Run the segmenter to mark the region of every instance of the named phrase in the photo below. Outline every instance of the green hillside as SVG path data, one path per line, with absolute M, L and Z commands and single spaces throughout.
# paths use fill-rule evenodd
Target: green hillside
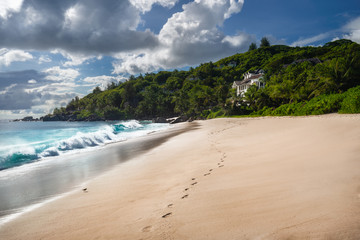
M 55 109 L 52 115 L 45 116 L 44 120 L 82 120 L 149 119 L 157 117 L 170 117 L 178 115 L 184 115 L 188 117 L 199 118 L 247 114 L 262 115 L 298 115 L 319 114 L 333 112 L 351 113 L 360 112 L 360 88 L 355 86 L 360 85 L 360 45 L 349 40 L 340 40 L 328 43 L 321 47 L 292 47 L 280 45 L 263 47 L 222 59 L 214 63 L 206 63 L 186 71 L 163 71 L 156 73 L 149 73 L 135 77 L 130 77 L 127 81 L 109 85 L 105 91 L 95 88 L 92 93 L 80 99 L 76 97 L 65 107 Z M 250 88 L 243 98 L 237 97 L 231 86 L 234 80 L 242 80 L 244 73 L 262 68 L 265 72 L 264 80 L 267 85 L 263 89 Z

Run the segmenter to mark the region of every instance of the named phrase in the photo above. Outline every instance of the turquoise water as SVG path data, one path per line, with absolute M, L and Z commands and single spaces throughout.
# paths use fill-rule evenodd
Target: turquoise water
M 80 185 L 117 165 L 129 160 L 138 155 L 154 147 L 167 139 L 171 132 L 166 130 L 167 134 L 149 134 L 170 128 L 170 124 L 155 124 L 148 121 L 132 121 L 102 122 L 0 122 L 0 226 L 21 214 L 37 206 L 79 187 Z M 122 144 L 110 144 L 120 142 Z M 146 138 L 139 138 L 146 135 Z
M 167 128 L 169 124 L 154 124 L 148 121 L 142 121 L 130 120 L 132 121 L 108 122 L 0 122 L 0 171 L 3 170 L 48 159 L 50 157 L 75 153 L 79 151 L 90 150 L 110 143 L 117 142 L 145 135 L 151 132 Z

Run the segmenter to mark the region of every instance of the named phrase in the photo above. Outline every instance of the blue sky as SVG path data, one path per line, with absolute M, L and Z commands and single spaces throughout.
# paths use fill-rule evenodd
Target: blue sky
M 104 87 L 111 81 L 123 81 L 130 75 L 162 70 L 182 69 L 191 66 L 196 66 L 203 62 L 216 61 L 224 57 L 247 51 L 251 42 L 259 43 L 260 39 L 266 35 L 272 44 L 285 44 L 291 46 L 318 46 L 336 39 L 345 38 L 360 43 L 360 0 L 331 1 L 319 0 L 184 0 L 68 0 L 0 0 L 0 119 L 20 118 L 28 115 L 39 116 L 44 115 L 52 111 L 54 107 L 64 106 L 75 96 L 84 96 L 97 86 Z

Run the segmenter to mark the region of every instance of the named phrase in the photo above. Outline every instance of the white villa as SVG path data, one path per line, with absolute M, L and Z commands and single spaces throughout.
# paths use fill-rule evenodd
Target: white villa
M 244 74 L 244 79 L 241 81 L 234 81 L 232 88 L 236 88 L 236 92 L 237 96 L 243 95 L 248 89 L 250 86 L 255 85 L 259 88 L 263 88 L 265 85 L 265 83 L 261 81 L 264 75 L 264 71 L 262 70 L 258 70 L 255 72 L 248 72 Z

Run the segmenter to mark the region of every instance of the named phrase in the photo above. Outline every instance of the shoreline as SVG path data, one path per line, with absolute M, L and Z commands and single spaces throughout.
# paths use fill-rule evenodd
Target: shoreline
M 329 238 L 342 239 L 356 239 L 360 234 L 360 162 L 358 162 L 360 137 L 360 115 L 341 115 L 336 114 L 306 117 L 271 117 L 247 119 L 226 118 L 194 122 L 198 125 L 191 131 L 185 131 L 142 153 L 86 183 L 89 192 L 76 191 L 65 197 L 52 202 L 20 217 L 0 228 L 0 238 L 9 239 L 95 239 L 99 238 L 122 239 L 268 239 L 304 238 L 319 239 Z M 181 126 L 192 126 L 186 123 Z
M 0 211 L 0 227 L 10 221 L 22 215 L 48 203 L 61 198 L 70 194 L 80 187 L 85 185 L 89 182 L 120 164 L 130 160 L 131 158 L 143 153 L 165 142 L 170 138 L 185 131 L 192 129 L 185 129 L 180 125 L 174 127 L 163 130 L 154 131 L 145 135 L 117 142 L 109 143 L 94 149 L 89 149 L 70 154 L 50 158 L 30 164 L 23 165 L 2 171 L 0 177 L 2 182 L 0 186 L 0 191 L 2 195 L 0 199 L 1 206 Z M 17 199 L 17 203 L 11 203 L 14 197 L 21 195 L 24 190 L 28 191 L 30 188 L 32 193 L 28 193 L 26 197 Z M 108 160 L 98 161 L 103 157 L 111 158 L 116 160 Z

